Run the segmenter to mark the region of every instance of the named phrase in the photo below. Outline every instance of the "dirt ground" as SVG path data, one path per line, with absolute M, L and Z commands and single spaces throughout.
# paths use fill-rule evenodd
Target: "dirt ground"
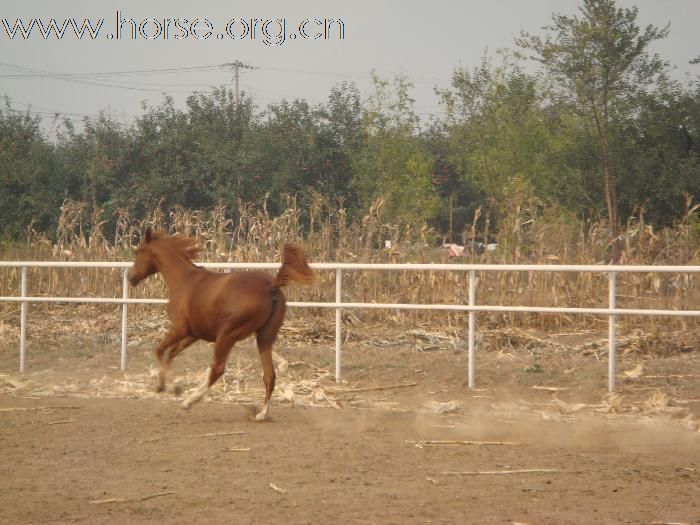
M 262 383 L 255 349 L 249 340 L 233 352 L 226 376 L 206 400 L 185 412 L 174 393 L 155 394 L 150 340 L 137 340 L 130 346 L 126 372 L 119 371 L 118 343 L 108 336 L 90 337 L 73 334 L 50 342 L 36 335 L 29 342 L 25 374 L 19 374 L 16 342 L 7 329 L 0 346 L 0 523 L 74 523 L 389 524 L 458 523 L 481 524 L 700 523 L 700 355 L 696 348 L 659 357 L 631 351 L 620 356 L 617 396 L 607 396 L 607 361 L 594 344 L 588 352 L 565 351 L 572 341 L 605 339 L 606 333 L 562 334 L 557 347 L 539 347 L 546 334 L 520 334 L 520 341 L 484 347 L 478 356 L 478 389 L 466 388 L 467 357 L 462 342 L 427 335 L 371 331 L 363 338 L 359 328 L 343 349 L 343 382 L 335 383 L 333 344 L 329 337 L 308 337 L 290 324 L 279 341 L 278 386 L 268 422 L 256 423 L 251 416 L 262 400 Z M 187 390 L 198 384 L 210 357 L 210 349 L 200 343 L 175 360 L 171 379 Z

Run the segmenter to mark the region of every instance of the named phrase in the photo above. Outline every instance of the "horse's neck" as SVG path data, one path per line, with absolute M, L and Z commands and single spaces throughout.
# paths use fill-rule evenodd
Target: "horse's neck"
M 188 274 L 197 270 L 196 266 L 188 259 L 180 254 L 168 253 L 167 252 L 160 254 L 158 268 L 164 279 L 168 288 L 172 290 L 187 280 Z

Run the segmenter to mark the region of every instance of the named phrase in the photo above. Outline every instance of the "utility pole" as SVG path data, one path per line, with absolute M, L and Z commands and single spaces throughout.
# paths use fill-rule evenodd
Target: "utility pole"
M 240 102 L 239 79 L 239 69 L 254 69 L 254 66 L 249 65 L 242 62 L 238 60 L 231 63 L 223 64 L 233 70 L 234 74 L 234 81 L 235 93 L 236 107 L 238 107 Z

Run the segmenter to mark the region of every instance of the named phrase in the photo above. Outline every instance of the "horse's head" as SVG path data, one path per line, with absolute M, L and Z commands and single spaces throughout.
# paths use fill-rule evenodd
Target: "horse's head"
M 144 279 L 151 275 L 155 274 L 158 270 L 156 266 L 152 246 L 154 237 L 150 228 L 147 228 L 144 238 L 137 249 L 135 259 L 132 266 L 127 273 L 127 277 L 132 286 L 135 286 Z

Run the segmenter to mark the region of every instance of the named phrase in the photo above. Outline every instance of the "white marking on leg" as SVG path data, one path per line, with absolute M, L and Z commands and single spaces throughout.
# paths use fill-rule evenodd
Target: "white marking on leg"
M 184 400 L 182 404 L 183 408 L 188 409 L 195 403 L 199 401 L 209 390 L 209 380 L 211 372 L 210 367 L 206 372 L 204 380 L 200 387 L 188 397 Z
M 267 414 L 269 406 L 269 403 L 265 403 L 263 406 L 262 410 L 256 416 L 256 420 L 258 421 L 262 421 L 266 419 Z

